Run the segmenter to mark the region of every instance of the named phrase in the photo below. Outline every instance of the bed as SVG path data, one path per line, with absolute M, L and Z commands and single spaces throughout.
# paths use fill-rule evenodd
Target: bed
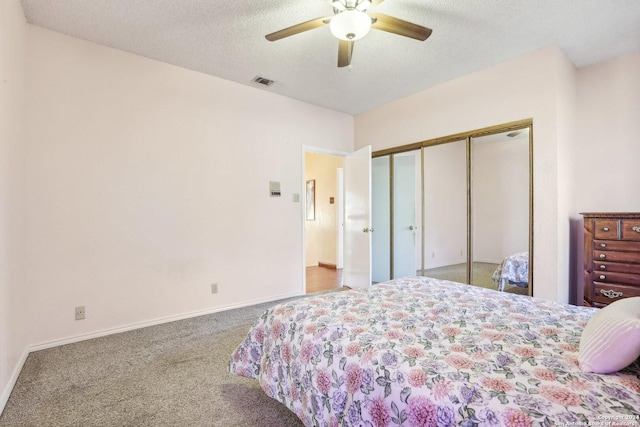
M 496 269 L 492 277 L 499 291 L 504 291 L 507 284 L 520 287 L 528 287 L 529 265 L 529 252 L 519 252 L 505 257 L 501 263 Z
M 425 277 L 411 277 L 373 285 L 368 288 L 312 296 L 274 306 L 261 316 L 231 356 L 229 368 L 232 373 L 249 378 L 257 378 L 264 392 L 293 411 L 306 426 L 486 426 L 583 425 L 613 421 L 612 425 L 637 425 L 640 412 L 640 364 L 638 360 L 619 372 L 604 375 L 582 372 L 578 366 L 578 350 L 582 330 L 597 309 L 573 306 Z

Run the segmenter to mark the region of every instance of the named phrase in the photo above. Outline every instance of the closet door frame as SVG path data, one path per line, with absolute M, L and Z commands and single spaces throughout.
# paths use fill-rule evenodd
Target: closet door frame
M 390 156 L 390 181 L 392 189 L 393 179 L 393 155 L 410 151 L 421 150 L 421 198 L 424 202 L 424 164 L 425 148 L 437 145 L 466 140 L 467 203 L 467 283 L 471 283 L 473 271 L 473 206 L 472 181 L 473 177 L 472 152 L 472 139 L 516 130 L 528 129 L 529 133 L 529 246 L 529 278 L 528 295 L 533 297 L 534 243 L 534 212 L 533 195 L 534 191 L 533 172 L 533 118 L 521 120 L 469 131 L 398 146 L 373 152 L 372 157 Z M 421 219 L 421 243 L 422 251 L 420 270 L 424 271 L 425 227 L 424 203 L 423 205 Z M 390 239 L 391 244 L 390 271 L 393 278 L 393 231 L 392 229 Z M 393 219 L 393 202 L 391 206 L 390 218 Z

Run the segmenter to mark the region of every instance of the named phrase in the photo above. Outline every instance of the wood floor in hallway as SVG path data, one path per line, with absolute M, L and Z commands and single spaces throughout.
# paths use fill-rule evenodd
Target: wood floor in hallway
M 336 289 L 342 286 L 342 269 L 335 269 L 317 266 L 306 267 L 306 293 L 308 294 L 322 291 L 326 291 Z

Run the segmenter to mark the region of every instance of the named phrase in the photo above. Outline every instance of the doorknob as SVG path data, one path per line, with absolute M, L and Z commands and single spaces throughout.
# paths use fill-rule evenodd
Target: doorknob
M 363 231 L 364 233 L 373 232 L 374 230 L 373 228 L 369 228 L 365 227 L 364 229 L 363 227 Z
M 411 225 L 410 227 L 409 225 L 409 230 L 415 230 L 419 227 L 415 226 Z

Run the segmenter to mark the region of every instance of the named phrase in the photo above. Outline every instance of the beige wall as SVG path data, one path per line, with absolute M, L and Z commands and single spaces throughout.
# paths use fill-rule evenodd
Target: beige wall
M 640 183 L 640 51 L 607 62 L 590 66 L 580 70 L 577 76 L 577 111 L 578 125 L 576 129 L 577 136 L 570 161 L 574 166 L 574 200 L 572 208 L 574 213 L 594 211 L 640 211 L 639 187 Z
M 304 144 L 342 151 L 352 150 L 353 117 L 238 84 L 69 37 L 31 26 L 28 35 L 27 145 L 30 153 L 27 162 L 28 196 L 28 282 L 31 310 L 36 314 L 29 340 L 35 345 L 90 334 L 299 294 L 303 292 L 302 225 L 302 204 L 293 202 L 292 193 L 302 193 L 302 152 Z M 269 197 L 269 181 L 280 181 L 283 197 Z M 74 321 L 74 306 L 86 305 L 86 321 Z M 218 282 L 219 294 L 211 294 L 210 283 Z
M 570 207 L 576 184 L 575 179 L 575 169 L 581 166 L 574 163 L 573 159 L 576 140 L 575 129 L 580 125 L 577 120 L 577 95 L 576 78 L 578 71 L 568 59 L 563 55 L 557 65 L 556 71 L 558 83 L 556 87 L 557 94 L 556 105 L 558 142 L 557 151 L 558 172 L 557 187 L 558 213 L 556 218 L 557 228 L 557 243 L 558 251 L 557 255 L 558 271 L 558 301 L 575 302 L 576 284 L 570 280 L 571 272 L 569 261 L 572 244 L 571 240 Z M 534 165 L 534 173 L 544 173 L 544 164 Z M 536 152 L 535 146 L 538 136 L 534 130 L 534 163 Z M 537 241 L 545 236 L 539 237 L 534 234 L 534 240 L 537 246 Z M 541 215 L 536 207 L 534 215 Z M 582 235 L 579 240 L 582 246 Z
M 0 4 L 0 411 L 4 407 L 25 357 L 29 338 L 25 328 L 30 318 L 23 313 L 26 306 L 25 280 L 26 264 L 25 194 L 26 190 L 25 171 L 25 148 L 23 140 L 24 64 L 26 23 L 19 2 L 15 0 L 2 0 Z
M 316 266 L 320 262 L 328 264 L 337 264 L 337 256 L 338 198 L 337 169 L 343 166 L 343 157 L 307 152 L 305 156 L 305 180 L 315 179 L 316 195 L 316 215 L 314 221 L 305 221 L 305 266 Z M 330 203 L 330 197 L 334 198 L 334 204 Z

